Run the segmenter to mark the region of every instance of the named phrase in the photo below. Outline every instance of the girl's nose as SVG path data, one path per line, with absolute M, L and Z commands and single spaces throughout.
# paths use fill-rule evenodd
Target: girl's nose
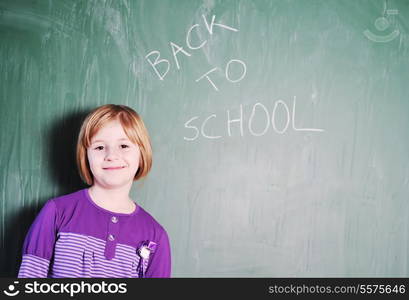
M 105 159 L 108 160 L 113 160 L 118 158 L 118 154 L 116 149 L 112 148 L 108 149 L 107 148 Z

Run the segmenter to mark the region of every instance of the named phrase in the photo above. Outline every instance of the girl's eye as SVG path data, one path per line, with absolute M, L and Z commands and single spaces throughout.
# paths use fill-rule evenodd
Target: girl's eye
M 103 148 L 103 146 L 99 146 L 94 149 L 98 150 L 102 150 Z
M 123 148 L 129 148 L 129 146 L 124 144 L 120 146 Z

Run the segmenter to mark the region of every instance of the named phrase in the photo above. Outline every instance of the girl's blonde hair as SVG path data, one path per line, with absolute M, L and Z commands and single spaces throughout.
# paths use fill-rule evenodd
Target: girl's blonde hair
M 88 114 L 82 124 L 77 141 L 76 156 L 77 166 L 82 180 L 89 185 L 93 184 L 93 177 L 87 157 L 87 149 L 91 144 L 91 139 L 98 131 L 101 128 L 110 121 L 119 120 L 128 138 L 135 144 L 139 146 L 140 152 L 139 168 L 135 175 L 134 180 L 135 181 L 146 176 L 150 171 L 152 164 L 152 149 L 148 132 L 141 118 L 134 110 L 127 106 L 123 105 L 108 104 L 98 107 Z

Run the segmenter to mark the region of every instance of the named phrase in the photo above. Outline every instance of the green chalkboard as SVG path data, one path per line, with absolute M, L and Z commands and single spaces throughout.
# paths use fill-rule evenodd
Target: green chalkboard
M 153 169 L 147 178 L 133 186 L 131 196 L 168 230 L 172 249 L 172 276 L 177 277 L 401 277 L 409 275 L 409 1 L 403 0 L 302 0 L 110 1 L 0 1 L 0 141 L 0 230 L 1 276 L 16 276 L 20 261 L 22 243 L 28 227 L 46 200 L 84 188 L 76 171 L 74 155 L 76 138 L 82 118 L 94 107 L 109 103 L 129 105 L 141 115 L 151 135 L 153 150 Z

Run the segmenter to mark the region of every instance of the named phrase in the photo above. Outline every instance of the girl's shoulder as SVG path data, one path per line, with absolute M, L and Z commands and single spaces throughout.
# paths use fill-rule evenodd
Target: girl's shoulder
M 41 220 L 46 220 L 47 224 L 53 224 L 56 228 L 60 228 L 60 226 L 63 220 L 67 218 L 64 217 L 67 216 L 73 215 L 72 213 L 78 206 L 78 202 L 81 198 L 82 191 L 80 190 L 73 193 L 62 195 L 57 197 L 51 198 L 45 202 L 38 214 L 35 222 L 39 223 L 44 222 Z
M 139 223 L 138 224 L 134 224 L 139 227 L 143 223 L 143 227 L 153 229 L 153 231 L 160 235 L 167 232 L 166 231 L 165 229 L 154 216 L 138 204 L 138 210 L 134 217 L 135 222 Z
M 76 211 L 83 211 L 84 195 L 85 189 L 81 189 L 71 193 L 65 194 L 55 197 L 49 199 L 45 204 L 45 206 L 50 206 L 54 208 L 58 220 L 60 221 L 66 218 L 63 216 L 73 216 Z
M 71 193 L 58 196 L 50 199 L 49 201 L 54 202 L 57 207 L 60 208 L 69 207 L 81 200 L 84 196 L 85 189 L 81 189 Z
M 159 228 L 163 226 L 153 217 L 151 213 L 150 213 L 141 206 L 138 204 L 136 217 L 137 216 L 139 218 L 143 218 L 145 222 L 149 222 L 152 226 Z

